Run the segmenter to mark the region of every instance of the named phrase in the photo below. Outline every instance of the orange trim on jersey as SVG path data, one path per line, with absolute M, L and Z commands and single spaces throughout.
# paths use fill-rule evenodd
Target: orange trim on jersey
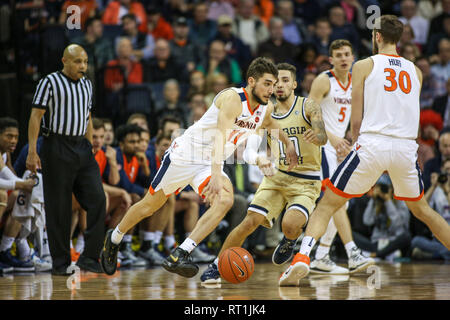
M 332 183 L 329 178 L 325 178 L 327 179 L 323 180 L 323 184 L 329 188 L 336 194 L 340 196 L 346 198 L 350 198 L 361 197 L 365 194 L 349 194 L 342 191 L 335 187 Z
M 338 83 L 341 88 L 346 92 L 349 87 L 351 83 L 351 74 L 349 71 L 348 76 L 348 82 L 347 87 L 344 87 L 337 77 L 336 76 L 332 70 L 330 70 L 331 74 L 334 76 Z
M 198 188 L 198 193 L 203 197 L 202 195 L 204 187 L 207 185 L 211 178 L 211 176 L 208 176 L 200 185 Z
M 402 197 L 398 197 L 394 195 L 394 199 L 398 200 L 409 201 L 417 201 L 421 200 L 424 194 L 424 193 L 423 189 L 421 193 L 418 197 L 414 198 Z
M 151 185 L 149 188 L 149 191 L 152 196 L 153 194 L 154 196 L 155 192 L 153 188 L 152 187 Z
M 399 58 L 402 56 L 397 55 L 393 55 L 389 54 L 379 53 L 381 55 L 389 56 L 393 57 L 397 57 Z
M 256 109 L 252 111 L 251 107 L 250 107 L 248 95 L 244 87 L 243 90 L 243 91 L 245 95 L 247 101 L 247 105 L 248 109 L 251 114 L 252 115 L 253 115 L 255 111 L 259 108 L 260 105 L 258 104 L 259 105 L 255 108 Z
M 238 140 L 241 136 L 245 134 L 245 132 L 242 132 L 238 134 L 235 138 L 233 142 L 235 145 L 237 144 Z

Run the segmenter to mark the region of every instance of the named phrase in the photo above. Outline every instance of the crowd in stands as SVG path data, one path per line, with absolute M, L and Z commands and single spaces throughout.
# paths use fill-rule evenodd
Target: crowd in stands
M 371 33 L 366 24 L 369 6 L 378 5 L 383 14 L 396 14 L 405 25 L 397 53 L 416 64 L 423 74 L 420 102 L 421 108 L 418 161 L 424 183 L 426 200 L 450 222 L 449 196 L 450 185 L 450 0 L 202 0 L 51 0 L 21 0 L 15 2 L 15 8 L 0 4 L 10 21 L 10 35 L 0 32 L 2 61 L 14 62 L 0 71 L 16 72 L 21 83 L 31 83 L 34 91 L 37 80 L 49 73 L 61 69 L 60 59 L 63 48 L 70 43 L 80 44 L 88 53 L 89 63 L 87 75 L 95 86 L 93 151 L 99 166 L 107 199 L 107 217 L 104 228 L 114 228 L 129 208 L 144 196 L 172 139 L 204 114 L 217 93 L 230 86 L 245 86 L 246 69 L 253 58 L 260 56 L 269 57 L 276 63 L 288 62 L 296 66 L 299 85 L 295 93 L 307 97 L 312 81 L 320 73 L 331 68 L 328 56 L 328 46 L 334 39 L 347 39 L 352 43 L 356 60 L 370 56 L 372 51 Z M 383 177 L 367 195 L 349 202 L 349 213 L 356 243 L 368 253 L 381 259 L 450 259 L 450 254 L 425 226 L 412 216 L 403 202 L 394 200 L 392 186 L 388 177 Z M 20 191 L 30 192 L 30 179 L 21 179 L 25 173 L 26 145 L 15 151 L 18 142 L 17 135 L 26 136 L 26 132 L 19 132 L 19 125 L 8 117 L 0 120 L 0 179 L 14 181 L 10 188 L 0 184 L 0 231 L 2 235 L 0 247 L 0 268 L 11 266 L 28 270 L 47 270 L 49 261 L 44 256 L 36 257 L 35 243 L 21 234 L 21 225 L 10 215 Z M 160 266 L 164 256 L 187 236 L 207 206 L 202 199 L 188 187 L 175 195 L 153 216 L 144 220 L 124 237 L 120 253 L 121 267 Z M 225 219 L 194 253 L 194 261 L 206 263 L 212 260 L 227 232 L 243 218 L 253 195 L 262 178 L 258 170 L 246 164 L 235 164 L 224 167 L 235 188 L 235 204 Z M 73 261 L 77 259 L 84 246 L 83 231 L 86 227 L 86 213 L 73 197 L 72 212 Z M 265 248 L 273 249 L 279 241 L 279 230 L 276 225 L 274 231 L 261 228 L 243 245 L 264 257 Z M 73 6 L 81 7 L 80 29 L 71 29 L 66 22 L 73 18 Z M 3 175 L 8 167 L 10 175 Z

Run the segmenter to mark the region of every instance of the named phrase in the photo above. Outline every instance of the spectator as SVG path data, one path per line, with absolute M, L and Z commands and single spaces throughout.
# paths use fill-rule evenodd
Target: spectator
M 158 120 L 168 115 L 176 117 L 182 120 L 184 128 L 187 128 L 187 107 L 180 99 L 180 88 L 178 82 L 174 79 L 170 79 L 165 82 L 163 91 L 164 101 L 156 101 L 155 116 Z
M 266 57 L 272 60 L 277 64 L 283 62 L 285 62 L 293 64 L 296 56 L 297 52 L 296 46 L 290 42 L 286 41 L 283 35 L 283 20 L 277 17 L 273 17 L 270 21 L 269 25 L 269 29 L 270 37 L 267 41 L 261 44 L 258 48 L 258 56 Z
M 450 159 L 450 132 L 443 130 L 440 135 L 439 139 L 438 150 L 439 151 L 436 156 L 425 163 L 424 168 L 423 176 L 423 180 L 425 191 L 427 191 L 431 184 L 431 173 L 436 172 L 440 172 L 441 166 L 444 160 Z
M 145 10 L 143 6 L 140 2 L 131 0 L 112 0 L 108 5 L 104 12 L 102 20 L 103 24 L 108 25 L 120 25 L 122 21 L 121 18 L 127 14 L 130 13 L 134 14 L 136 18 L 139 31 L 145 33 L 147 26 L 147 18 Z
M 329 20 L 331 24 L 333 32 L 330 37 L 331 42 L 337 39 L 345 39 L 351 42 L 353 46 L 355 53 L 359 52 L 360 46 L 360 41 L 358 33 L 354 25 L 347 22 L 345 12 L 343 8 L 339 6 L 333 6 L 329 11 Z
M 133 50 L 133 54 L 134 58 L 138 61 L 143 59 L 147 59 L 151 58 L 154 54 L 155 41 L 152 35 L 140 31 L 137 27 L 137 20 L 135 14 L 126 14 L 121 18 L 123 27 L 122 37 L 126 37 L 130 39 L 132 44 Z M 119 37 L 116 41 L 116 46 L 119 39 Z
M 143 72 L 141 63 L 133 59 L 133 51 L 132 44 L 130 39 L 125 37 L 121 37 L 117 43 L 117 54 L 118 58 L 114 60 L 108 62 L 107 66 L 118 66 L 122 67 L 124 72 L 125 78 L 124 80 L 121 72 L 116 69 L 109 69 L 105 71 L 105 87 L 113 91 L 117 91 L 123 88 L 125 79 L 127 83 L 136 84 L 142 83 L 143 77 Z
M 208 42 L 213 38 L 217 31 L 216 21 L 208 19 L 208 8 L 206 3 L 202 2 L 199 2 L 194 5 L 193 12 L 193 19 L 189 20 L 189 29 L 190 31 L 189 36 L 202 50 L 206 49 Z
M 89 18 L 93 18 L 95 16 L 97 7 L 97 2 L 94 0 L 68 0 L 64 1 L 59 18 L 59 24 L 65 25 L 67 20 L 67 8 L 71 6 L 78 6 L 80 9 L 80 20 L 81 28 L 85 28 L 85 23 Z
M 374 187 L 372 195 L 364 212 L 363 217 L 364 224 L 368 226 L 373 227 L 370 239 L 365 238 L 356 232 L 353 232 L 355 243 L 362 249 L 371 252 L 373 257 L 386 258 L 397 250 L 401 250 L 403 257 L 407 255 L 411 241 L 411 237 L 409 231 L 409 223 L 410 213 L 404 201 L 393 199 L 393 190 L 391 182 L 387 174 L 381 176 Z
M 255 1 L 254 14 L 257 16 L 261 19 L 261 21 L 268 25 L 270 20 L 273 16 L 274 12 L 274 4 L 272 0 L 257 0 Z
M 424 56 L 422 56 L 417 58 L 415 63 L 417 67 L 421 70 L 422 74 L 422 85 L 420 95 L 420 105 L 421 109 L 428 108 L 434 106 L 433 102 L 438 95 L 438 88 L 439 84 L 435 76 L 431 72 L 429 60 Z M 441 110 L 442 105 L 436 108 L 434 107 L 433 108 L 440 113 L 442 118 L 444 119 L 444 112 L 445 108 Z
M 144 132 L 146 131 L 148 132 L 149 131 L 149 127 L 147 119 L 145 115 L 141 113 L 134 113 L 130 115 L 127 121 L 127 124 L 134 124 L 138 126 L 144 130 Z
M 450 79 L 447 80 L 446 89 L 446 93 L 445 95 L 436 97 L 432 105 L 432 109 L 439 113 L 441 116 L 444 122 L 444 127 L 450 127 Z
M 429 21 L 417 14 L 417 9 L 416 2 L 412 0 L 403 0 L 401 3 L 401 14 L 402 16 L 398 19 L 404 24 L 409 24 L 413 28 L 415 36 L 415 42 L 421 45 L 425 45 L 427 41 L 428 32 L 429 28 Z
M 450 159 L 443 160 L 440 172 L 433 172 L 431 175 L 431 185 L 425 195 L 425 199 L 428 201 L 429 205 L 437 211 L 450 225 L 450 207 L 449 203 L 450 187 Z M 429 258 L 450 260 L 450 251 L 437 239 L 433 235 L 432 239 L 420 235 L 414 237 L 411 244 L 412 250 L 412 258 L 422 258 L 428 255 Z
M 206 102 L 208 109 L 212 104 L 213 100 L 218 93 L 226 88 L 230 87 L 228 79 L 226 75 L 221 73 L 217 73 L 210 77 L 208 77 L 206 86 L 207 90 L 206 91 L 207 93 L 205 97 L 205 102 Z
M 207 16 L 209 20 L 217 21 L 220 16 L 224 15 L 229 16 L 232 20 L 234 17 L 234 8 L 232 4 L 231 4 L 229 0 L 210 0 L 209 3 L 208 12 Z
M 420 56 L 420 51 L 418 47 L 413 43 L 405 43 L 400 49 L 400 56 L 401 56 L 410 61 L 414 63 L 415 63 L 416 59 Z
M 309 94 L 313 80 L 316 78 L 316 74 L 311 72 L 307 72 L 304 76 L 302 82 L 301 80 L 300 87 L 301 91 L 300 92 L 300 96 L 304 97 L 308 97 L 309 95 Z
M 186 18 L 180 17 L 174 21 L 173 26 L 173 33 L 174 37 L 170 42 L 170 49 L 173 56 L 179 65 L 185 65 L 188 72 L 192 72 L 195 68 L 196 64 L 200 61 L 200 50 L 198 46 L 188 37 L 189 33 L 189 26 Z
M 319 57 L 315 46 L 309 43 L 301 46 L 299 54 L 299 59 L 297 63 L 298 66 L 297 71 L 297 78 L 302 79 L 307 72 L 311 72 L 317 74 L 318 72 L 316 61 Z
M 202 72 L 198 70 L 194 70 L 194 71 L 190 73 L 189 83 L 190 89 L 190 91 L 194 91 L 203 92 L 205 95 L 207 90 L 206 85 L 206 78 L 203 72 Z
M 110 40 L 103 36 L 103 25 L 100 18 L 96 17 L 86 19 L 84 30 L 84 35 L 74 39 L 73 42 L 82 46 L 88 55 L 88 73 L 91 79 L 95 79 L 95 71 L 104 66 L 110 61 L 114 59 L 114 50 Z
M 203 116 L 207 109 L 207 106 L 205 102 L 205 96 L 200 92 L 192 92 L 188 97 L 189 115 L 188 126 L 190 126 L 200 119 Z
M 403 28 L 403 30 L 402 35 L 398 44 L 397 45 L 397 51 L 399 52 L 404 45 L 411 43 L 415 43 L 420 50 L 422 51 L 422 47 L 420 44 L 416 43 L 415 42 L 415 36 L 414 31 L 410 25 L 409 24 L 405 24 Z
M 366 17 L 364 9 L 361 4 L 359 0 L 341 0 L 340 3 L 345 12 L 347 22 L 356 25 L 358 29 L 365 30 L 366 28 Z
M 156 7 L 151 7 L 147 9 L 147 33 L 151 34 L 154 39 L 163 38 L 170 41 L 173 37 L 173 30 L 171 25 L 162 15 L 162 10 Z
M 245 44 L 242 40 L 235 36 L 232 32 L 232 27 L 233 21 L 230 16 L 223 15 L 218 18 L 217 22 L 218 26 L 218 31 L 216 35 L 213 40 L 220 40 L 224 42 L 227 56 L 237 61 L 241 69 L 242 70 L 246 70 L 252 58 L 251 52 L 249 46 Z
M 450 76 L 450 39 L 441 39 L 438 47 L 439 49 L 438 56 L 429 58 L 432 60 L 431 72 L 436 79 L 438 84 L 437 92 L 438 96 L 446 94 L 446 83 Z
M 443 21 L 445 17 L 449 17 L 450 15 L 450 0 L 441 0 L 442 12 L 442 13 L 432 19 L 430 23 L 428 38 L 432 35 L 441 32 L 443 27 Z
M 307 0 L 294 0 L 294 8 L 295 16 L 303 19 L 308 27 L 314 25 L 316 21 L 320 18 L 323 13 L 323 1 Z
M 187 74 L 186 67 L 178 64 L 174 57 L 171 53 L 170 46 L 168 41 L 162 38 L 156 40 L 154 54 L 155 52 L 155 56 L 144 62 L 144 82 L 158 82 L 162 83 L 170 79 L 176 79 L 181 82 L 187 82 Z
M 439 32 L 435 34 L 431 34 L 426 47 L 426 54 L 429 56 L 435 55 L 438 53 L 438 49 L 439 43 L 442 39 L 447 38 L 445 39 L 450 39 L 450 16 L 444 18 L 443 23 L 443 28 Z
M 207 60 L 200 63 L 197 69 L 203 72 L 207 77 L 211 76 L 216 73 L 224 73 L 227 77 L 233 84 L 238 85 L 242 82 L 242 77 L 241 70 L 238 64 L 234 59 L 227 57 L 225 45 L 222 41 L 218 40 L 214 40 L 210 45 Z
M 418 14 L 427 20 L 430 21 L 434 18 L 439 15 L 443 12 L 441 0 L 419 0 L 418 5 Z
M 309 41 L 309 35 L 304 22 L 302 19 L 294 16 L 294 7 L 292 1 L 288 0 L 281 0 L 277 2 L 277 16 L 282 19 L 283 23 L 283 33 L 284 39 L 294 45 L 299 45 Z
M 104 126 L 105 130 L 104 143 L 105 146 L 115 146 L 116 144 L 114 134 L 114 127 L 112 122 L 111 119 L 102 119 Z
M 162 13 L 164 17 L 168 22 L 173 23 L 179 16 L 187 17 L 190 13 L 191 6 L 188 4 L 186 0 L 172 0 L 168 1 L 165 1 L 165 2 L 162 8 Z
M 249 46 L 252 53 L 254 56 L 257 52 L 258 45 L 264 42 L 269 38 L 269 34 L 268 30 L 266 26 L 259 17 L 253 14 L 255 6 L 254 0 L 239 0 L 239 4 L 237 8 L 238 9 L 234 20 L 233 29 L 233 33 L 239 38 L 247 45 Z
M 443 122 L 440 114 L 430 109 L 425 109 L 420 112 L 421 142 L 430 146 L 434 147 L 437 142 L 439 138 L 439 133 L 443 127 Z
M 158 131 L 157 136 L 160 135 L 168 135 L 172 137 L 172 138 L 175 136 L 179 136 L 179 132 L 182 127 L 182 120 L 178 118 L 171 116 L 165 116 L 165 117 L 161 119 L 159 124 L 158 127 Z M 151 144 L 155 145 L 156 143 L 156 136 L 151 140 Z
M 329 46 L 331 42 L 330 37 L 332 33 L 332 29 L 330 23 L 327 18 L 323 17 L 318 19 L 315 23 L 314 33 L 311 41 L 315 46 L 317 50 L 320 55 L 328 55 L 329 51 Z

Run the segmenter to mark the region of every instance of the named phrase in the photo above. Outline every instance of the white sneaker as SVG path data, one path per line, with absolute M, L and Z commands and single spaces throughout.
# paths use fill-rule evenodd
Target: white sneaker
M 51 271 L 52 269 L 52 263 L 50 260 L 52 259 L 44 259 L 39 257 L 34 249 L 32 249 L 31 260 L 34 264 L 36 273 L 37 272 L 42 272 Z
M 201 250 L 201 248 L 197 248 L 193 250 L 190 255 L 192 258 L 192 262 L 195 263 L 210 263 L 214 261 L 216 257 L 213 255 L 211 255 Z
M 349 270 L 346 268 L 338 266 L 335 262 L 331 260 L 328 254 L 326 256 L 320 259 L 316 259 L 311 262 L 310 268 L 310 272 L 313 273 L 323 274 L 338 275 L 342 275 L 349 274 Z
M 375 260 L 369 257 L 366 257 L 361 254 L 361 250 L 359 248 L 355 247 L 352 249 L 352 253 L 348 260 L 348 265 L 350 273 L 354 273 L 365 270 L 368 267 L 374 264 Z
M 309 271 L 309 264 L 310 260 L 308 256 L 298 253 L 294 257 L 291 264 L 284 273 L 282 273 L 279 279 L 279 286 L 299 286 L 300 280 L 308 275 Z

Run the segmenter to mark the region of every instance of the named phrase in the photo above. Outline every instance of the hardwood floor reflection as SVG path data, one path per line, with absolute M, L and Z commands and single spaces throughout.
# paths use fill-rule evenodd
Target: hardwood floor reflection
M 310 299 L 341 300 L 353 299 L 398 300 L 426 299 L 431 300 L 450 300 L 450 264 L 395 264 L 381 263 L 366 272 L 349 276 L 330 276 L 310 275 L 302 280 L 299 287 L 278 287 L 278 279 L 285 266 L 278 267 L 268 263 L 258 263 L 251 279 L 244 283 L 235 285 L 223 282 L 220 286 L 205 286 L 200 283 L 199 277 L 207 265 L 202 266 L 198 276 L 188 279 L 168 273 L 163 268 L 122 270 L 111 276 L 81 272 L 79 279 L 52 275 L 48 273 L 7 275 L 0 278 L 0 300 L 89 300 L 93 299 L 110 300 L 229 300 L 251 299 L 266 300 L 306 300 Z

